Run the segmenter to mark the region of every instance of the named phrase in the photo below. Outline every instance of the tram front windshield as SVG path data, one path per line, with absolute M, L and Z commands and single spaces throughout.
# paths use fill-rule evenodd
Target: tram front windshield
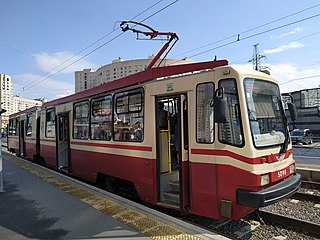
M 263 147 L 279 145 L 284 143 L 286 134 L 285 133 L 285 123 L 286 119 L 284 115 L 284 112 L 281 100 L 281 97 L 278 85 L 274 83 L 262 80 L 250 78 L 246 78 L 244 82 L 246 101 L 247 101 L 248 115 L 252 136 L 255 147 Z

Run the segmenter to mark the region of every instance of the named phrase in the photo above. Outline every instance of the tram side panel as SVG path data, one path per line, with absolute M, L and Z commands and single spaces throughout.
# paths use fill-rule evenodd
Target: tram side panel
M 92 182 L 96 182 L 99 175 L 125 180 L 134 184 L 135 188 L 138 193 L 140 198 L 144 201 L 156 204 L 156 173 L 155 148 L 151 146 L 154 136 L 153 132 L 155 127 L 154 116 L 143 116 L 144 121 L 142 125 L 144 129 L 142 141 L 117 140 L 117 127 L 122 128 L 118 122 L 113 122 L 114 126 L 114 130 L 112 138 L 103 141 L 93 138 L 93 129 L 91 129 L 91 136 L 86 136 L 87 139 L 79 139 L 73 138 L 79 133 L 71 126 L 70 130 L 71 148 L 71 158 L 72 174 Z M 154 101 L 146 101 L 143 107 L 145 113 L 154 113 Z M 131 92 L 135 93 L 138 91 L 134 90 Z M 75 119 L 71 125 L 76 122 Z M 76 112 L 75 108 L 73 111 Z
M 25 128 L 24 140 L 25 144 L 25 155 L 24 157 L 30 161 L 35 160 L 37 152 L 36 140 L 36 136 L 37 122 L 36 120 L 38 116 L 38 111 L 34 111 L 27 114 L 26 113 Z
M 36 139 L 34 138 L 30 138 L 32 137 L 28 138 L 26 136 L 25 143 L 25 158 L 31 161 L 34 159 L 34 155 L 36 154 Z
M 9 120 L 7 135 L 7 148 L 9 152 L 13 152 L 15 151 L 14 149 L 16 144 L 15 143 L 14 138 L 16 138 L 15 134 L 16 130 L 15 128 L 17 127 L 15 126 L 14 121 L 16 120 L 10 117 Z
M 76 120 L 72 111 L 70 117 L 70 125 L 69 129 L 70 139 L 70 160 L 69 164 L 70 168 L 70 174 L 95 183 L 99 174 L 107 175 L 116 178 L 125 180 L 133 183 L 141 199 L 156 204 L 155 161 L 152 154 L 153 148 L 148 143 L 146 146 L 146 138 L 141 142 L 103 141 L 92 140 L 89 136 L 82 139 L 75 138 L 76 133 L 74 131 Z M 57 169 L 56 126 L 56 121 L 58 112 L 61 106 L 43 108 L 41 113 L 40 138 L 40 154 L 46 165 L 51 168 Z M 66 105 L 69 110 L 77 103 L 71 102 Z M 153 127 L 145 126 L 145 132 Z M 151 133 L 150 138 L 154 135 Z
M 18 150 L 18 139 L 16 125 L 16 118 L 10 117 L 9 120 L 8 128 L 7 143 L 7 147 L 8 151 L 13 152 L 17 152 Z
M 260 183 L 260 177 L 247 170 L 238 167 L 242 164 L 240 160 L 233 157 L 227 156 L 227 151 L 225 156 L 219 156 L 222 152 L 217 155 L 217 153 L 211 149 L 192 149 L 192 160 L 190 168 L 191 178 L 191 207 L 192 213 L 217 219 L 226 218 L 238 219 L 246 215 L 255 210 L 253 207 L 242 206 L 237 204 L 237 189 L 245 189 L 253 191 L 261 190 Z
M 44 164 L 49 167 L 57 170 L 56 149 L 55 128 L 55 108 L 50 108 L 48 109 L 42 109 L 41 113 L 40 132 L 40 155 L 43 160 Z
M 53 140 L 41 139 L 40 142 L 41 147 L 40 150 L 40 154 L 44 161 L 45 165 L 51 168 L 55 169 L 57 168 L 56 159 L 56 146 L 55 140 Z
M 19 154 L 19 118 L 16 116 L 10 116 L 9 123 L 8 140 L 7 142 L 9 151 L 14 153 Z
M 89 181 L 94 182 L 97 180 L 97 175 L 100 174 L 125 180 L 133 183 L 141 199 L 145 201 L 155 203 L 153 176 L 155 176 L 155 161 L 147 157 L 151 154 L 150 148 L 144 147 L 120 144 L 116 145 L 112 144 L 92 143 L 92 141 L 74 142 L 73 140 L 71 150 L 72 174 Z
M 19 140 L 18 136 L 12 135 L 8 135 L 8 150 L 11 152 L 18 153 L 19 151 Z

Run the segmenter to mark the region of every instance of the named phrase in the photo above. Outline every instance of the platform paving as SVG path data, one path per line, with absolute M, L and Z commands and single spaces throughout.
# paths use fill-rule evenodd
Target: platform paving
M 150 239 L 141 233 L 105 214 L 87 204 L 44 181 L 27 171 L 5 160 L 3 160 L 3 168 L 4 192 L 0 193 L 0 239 Z

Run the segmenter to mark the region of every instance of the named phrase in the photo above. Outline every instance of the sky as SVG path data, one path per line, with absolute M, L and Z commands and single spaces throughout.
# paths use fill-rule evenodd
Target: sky
M 135 34 L 128 31 L 123 33 L 119 27 L 121 21 L 132 20 L 146 24 L 161 32 L 176 32 L 180 39 L 169 54 L 167 58 L 181 59 L 189 57 L 198 62 L 213 60 L 216 55 L 218 59 L 227 59 L 231 65 L 242 65 L 252 69 L 253 45 L 258 44 L 258 49 L 261 56 L 261 65 L 269 69 L 272 76 L 278 79 L 282 93 L 297 90 L 320 87 L 320 3 L 316 0 L 297 1 L 279 0 L 260 1 L 252 0 L 227 0 L 223 1 L 213 0 L 135 0 L 67 0 L 28 0 L 1 0 L 0 5 L 0 73 L 11 75 L 15 94 L 29 99 L 42 98 L 50 100 L 74 93 L 74 72 L 88 68 L 97 69 L 120 57 L 126 60 L 144 59 L 158 51 L 166 41 L 138 41 Z

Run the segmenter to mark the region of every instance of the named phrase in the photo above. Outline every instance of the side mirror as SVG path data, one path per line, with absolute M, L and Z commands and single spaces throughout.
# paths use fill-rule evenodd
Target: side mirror
M 227 123 L 227 101 L 225 97 L 224 99 L 224 89 L 221 87 L 215 91 L 215 96 L 213 100 L 214 114 L 214 121 L 218 123 Z
M 288 104 L 287 102 L 289 112 L 290 114 L 291 120 L 294 122 L 297 118 L 297 111 L 295 105 L 295 104 L 289 102 Z
M 226 98 L 222 98 L 216 97 L 214 99 L 214 116 L 215 122 L 220 123 L 227 123 L 227 102 Z

